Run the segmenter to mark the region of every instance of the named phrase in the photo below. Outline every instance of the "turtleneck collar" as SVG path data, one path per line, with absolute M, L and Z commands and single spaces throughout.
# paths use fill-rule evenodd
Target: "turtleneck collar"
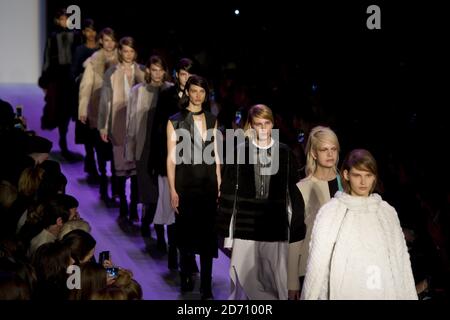
M 379 206 L 382 201 L 381 195 L 374 193 L 366 197 L 353 196 L 343 192 L 339 191 L 333 196 L 339 201 L 345 205 L 349 210 L 356 210 L 361 213 L 372 212 L 376 210 Z

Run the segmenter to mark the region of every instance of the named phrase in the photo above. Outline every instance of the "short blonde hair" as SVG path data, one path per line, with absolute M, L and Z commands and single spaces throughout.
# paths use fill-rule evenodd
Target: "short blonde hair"
M 271 121 L 272 124 L 274 124 L 274 118 L 272 110 L 267 106 L 263 104 L 258 104 L 253 106 L 249 109 L 246 122 L 244 127 L 245 135 L 248 137 L 253 138 L 254 133 L 254 129 L 252 128 L 252 124 L 254 120 L 254 118 L 259 118 Z
M 20 176 L 18 183 L 18 189 L 19 193 L 29 197 L 34 196 L 37 191 L 44 177 L 44 173 L 45 173 L 44 169 L 38 166 L 30 167 L 23 170 Z
M 337 164 L 339 160 L 339 156 L 340 146 L 337 136 L 333 130 L 328 127 L 322 126 L 315 126 L 311 131 L 309 135 L 306 147 L 306 165 L 305 170 L 306 176 L 310 176 L 314 174 L 317 168 L 317 163 L 313 156 L 313 152 L 317 150 L 321 143 L 327 142 L 332 144 L 336 146 L 338 151 L 338 155 L 335 167 L 335 171 L 337 172 Z
M 267 106 L 263 104 L 258 104 L 253 106 L 249 109 L 246 123 L 244 129 L 245 131 L 251 128 L 251 125 L 255 117 L 256 118 L 260 118 L 265 119 L 271 121 L 273 125 L 274 123 L 274 118 L 272 110 Z
M 68 233 L 74 230 L 80 229 L 88 233 L 92 232 L 91 231 L 91 228 L 89 224 L 89 223 L 84 220 L 79 219 L 77 220 L 70 220 L 64 223 L 58 235 L 58 237 L 60 240 Z

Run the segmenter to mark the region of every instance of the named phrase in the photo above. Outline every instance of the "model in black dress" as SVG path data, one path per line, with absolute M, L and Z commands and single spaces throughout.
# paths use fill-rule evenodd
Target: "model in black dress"
M 218 190 L 220 183 L 220 166 L 215 151 L 213 155 L 215 161 L 208 165 L 206 158 L 196 159 L 194 155 L 204 155 L 205 149 L 210 151 L 216 137 L 211 133 L 216 126 L 216 119 L 211 113 L 205 110 L 205 102 L 207 98 L 208 90 L 206 80 L 197 76 L 192 76 L 185 85 L 185 96 L 181 102 L 184 109 L 170 118 L 167 126 L 168 148 L 167 169 L 172 205 L 176 212 L 177 245 L 180 251 L 180 267 L 181 287 L 182 291 L 193 291 L 192 265 L 196 254 L 200 254 L 201 274 L 201 290 L 203 299 L 212 298 L 211 287 L 212 259 L 218 255 L 218 243 L 215 228 L 216 210 Z M 179 142 L 185 142 L 190 141 L 189 147 L 181 150 Z M 181 158 L 176 160 L 175 155 Z

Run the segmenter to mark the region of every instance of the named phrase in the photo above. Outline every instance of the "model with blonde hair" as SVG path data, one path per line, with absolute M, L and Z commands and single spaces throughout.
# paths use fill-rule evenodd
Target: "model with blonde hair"
M 246 128 L 247 138 L 245 142 L 237 146 L 238 163 L 226 164 L 220 192 L 218 220 L 218 227 L 225 239 L 224 247 L 233 249 L 230 263 L 231 293 L 228 299 L 241 300 L 287 300 L 287 262 L 290 214 L 300 217 L 298 237 L 302 238 L 303 214 L 303 208 L 300 193 L 296 185 L 299 179 L 296 163 L 290 149 L 279 141 L 273 131 L 274 119 L 271 109 L 264 105 L 260 104 L 254 106 L 249 110 Z
M 335 196 L 319 210 L 312 232 L 309 256 L 301 299 L 374 300 L 418 300 L 408 250 L 396 210 L 374 192 L 378 178 L 377 164 L 370 152 L 362 149 L 351 151 L 344 161 L 341 172 L 345 192 L 337 192 Z
M 340 147 L 338 139 L 335 133 L 329 127 L 317 126 L 311 130 L 306 147 L 306 177 L 299 182 L 297 186 L 301 193 L 304 203 L 304 222 L 306 225 L 306 235 L 303 241 L 296 235 L 302 233 L 297 231 L 299 222 L 297 217 L 293 216 L 291 227 L 291 232 L 292 236 L 290 239 L 288 265 L 288 288 L 289 299 L 296 300 L 300 298 L 301 283 L 306 272 L 306 265 L 308 254 L 310 238 L 316 215 L 322 205 L 329 201 L 338 190 L 342 190 L 342 188 L 337 168 Z

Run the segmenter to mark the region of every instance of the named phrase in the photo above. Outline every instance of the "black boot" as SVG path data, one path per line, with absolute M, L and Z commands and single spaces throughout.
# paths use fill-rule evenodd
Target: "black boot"
M 128 216 L 128 203 L 127 201 L 125 189 L 126 185 L 126 177 L 122 176 L 118 177 L 117 178 L 117 184 L 119 195 L 120 202 L 120 206 L 119 213 L 120 211 L 120 216 L 119 216 L 121 220 L 126 220 Z
M 157 205 L 156 203 L 151 203 L 147 204 L 144 204 L 142 207 L 141 231 L 142 236 L 146 238 L 150 238 L 151 237 L 151 233 L 150 224 L 152 223 L 155 213 Z
M 93 184 L 95 185 L 100 183 L 100 179 L 95 161 L 94 148 L 92 144 L 88 143 L 86 143 L 85 145 L 84 143 L 85 149 L 84 166 L 84 170 L 87 174 L 87 183 L 89 184 Z
M 71 152 L 68 148 L 66 134 L 67 136 L 67 128 L 65 129 L 61 127 L 59 127 L 59 145 L 61 153 L 61 156 L 65 158 L 66 161 L 71 162 L 76 162 L 77 158 L 75 154 Z
M 200 287 L 201 295 L 201 299 L 204 300 L 211 300 L 214 298 L 212 292 L 211 286 L 212 280 L 212 269 L 213 257 L 209 255 L 200 255 L 201 268 L 200 273 L 201 283 Z
M 168 248 L 168 268 L 171 270 L 177 270 L 178 268 L 178 251 L 176 245 L 175 232 L 175 223 L 174 223 L 170 225 L 167 225 Z
M 114 207 L 114 203 L 112 199 L 109 197 L 108 192 L 108 177 L 105 175 L 101 175 L 100 178 L 99 193 L 100 191 L 100 199 L 105 203 L 106 207 L 110 208 Z
M 194 284 L 195 285 L 193 276 L 191 274 L 187 275 L 187 274 L 180 273 L 180 281 L 181 291 L 184 292 L 192 292 L 194 288 Z
M 167 251 L 167 247 L 164 234 L 164 225 L 160 224 L 154 224 L 154 228 L 156 232 L 157 240 L 157 250 L 162 253 L 166 253 Z
M 139 217 L 137 208 L 138 202 L 138 189 L 137 176 L 135 175 L 130 177 L 131 182 L 130 185 L 131 189 L 130 196 L 130 216 L 129 218 L 130 222 L 139 222 Z

